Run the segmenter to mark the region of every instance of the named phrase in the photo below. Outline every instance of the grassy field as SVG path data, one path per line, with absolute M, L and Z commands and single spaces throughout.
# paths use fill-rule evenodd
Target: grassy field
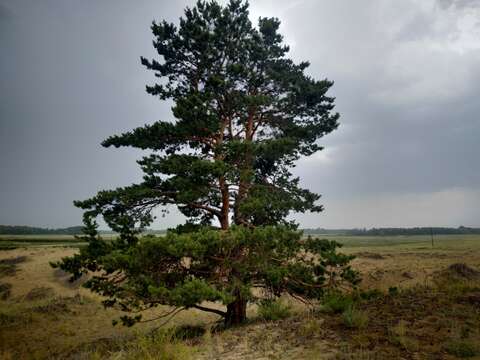
M 432 241 L 430 236 L 423 235 L 407 236 L 356 236 L 328 235 L 318 234 L 313 237 L 326 238 L 337 241 L 342 244 L 347 248 L 355 248 L 368 247 L 369 249 L 376 248 L 380 250 L 384 247 L 388 247 L 397 250 L 406 249 L 425 250 L 432 249 Z M 83 243 L 71 235 L 8 235 L 0 234 L 0 249 L 6 247 L 6 244 L 18 247 L 27 247 L 47 245 L 66 246 L 75 246 Z M 446 250 L 450 249 L 457 250 L 463 246 L 468 248 L 475 245 L 480 237 L 480 235 L 434 235 L 433 248 L 439 250 L 443 249 Z M 112 234 L 101 234 L 102 238 L 109 240 L 114 238 L 118 235 Z
M 85 243 L 71 235 L 10 235 L 0 234 L 0 250 L 6 250 L 20 248 L 50 246 L 71 247 L 77 247 Z M 117 237 L 113 234 L 105 234 L 101 236 L 107 240 Z
M 217 333 L 210 330 L 217 320 L 215 316 L 192 310 L 182 312 L 174 320 L 159 331 L 153 329 L 158 325 L 152 322 L 129 328 L 111 326 L 111 321 L 121 315 L 119 311 L 102 309 L 99 297 L 81 287 L 81 282 L 69 284 L 67 275 L 50 267 L 49 262 L 74 253 L 79 241 L 67 236 L 0 236 L 0 244 L 15 244 L 14 249 L 0 251 L 0 359 L 38 359 L 51 358 L 104 359 L 309 359 L 455 359 L 461 357 L 479 358 L 480 330 L 480 273 L 452 272 L 448 266 L 457 263 L 467 264 L 468 269 L 480 269 L 480 236 L 435 236 L 433 249 L 429 236 L 368 237 L 320 236 L 344 243 L 343 252 L 357 255 L 352 265 L 363 274 L 361 288 L 367 296 L 359 300 L 345 295 L 343 300 L 328 299 L 313 308 L 307 308 L 286 297 L 282 301 L 290 307 L 287 318 L 272 322 L 258 316 L 257 306 L 251 306 L 248 311 L 251 320 L 247 325 Z M 188 330 L 179 337 L 162 329 L 178 329 Z M 152 316 L 165 309 L 158 309 L 145 316 Z M 191 338 L 186 333 L 198 335 Z

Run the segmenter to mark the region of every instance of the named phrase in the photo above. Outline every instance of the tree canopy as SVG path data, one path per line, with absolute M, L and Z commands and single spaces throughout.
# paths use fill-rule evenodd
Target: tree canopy
M 337 128 L 339 115 L 334 112 L 334 99 L 326 94 L 333 83 L 327 79 L 317 80 L 307 74 L 308 62 L 296 63 L 287 56 L 289 49 L 279 32 L 280 21 L 275 18 L 260 18 L 256 27 L 250 22 L 247 2 L 232 0 L 223 7 L 215 1 L 198 1 L 194 7 L 186 9 L 178 25 L 166 22 L 151 24 L 158 59 L 141 58 L 141 63 L 155 74 L 159 81 L 146 87 L 148 94 L 173 102 L 173 120 L 161 120 L 106 139 L 102 144 L 106 147 L 134 147 L 152 152 L 138 161 L 144 175 L 141 183 L 99 193 L 89 199 L 74 204 L 84 210 L 85 236 L 90 244 L 76 255 L 55 264 L 79 277 L 84 272 L 96 272 L 86 285 L 106 296 L 105 306 L 118 306 L 124 310 L 140 310 L 159 305 L 169 305 L 175 309 L 196 308 L 223 316 L 227 325 L 245 321 L 247 302 L 256 300 L 251 288 L 263 289 L 263 296 L 278 296 L 284 292 L 303 301 L 321 296 L 324 288 L 343 280 L 356 283 L 356 275 L 347 264 L 352 258 L 335 252 L 338 244 L 326 240 L 304 239 L 296 224 L 286 218 L 292 212 L 321 212 L 323 207 L 317 203 L 320 196 L 300 186 L 300 179 L 292 175 L 291 170 L 300 156 L 309 156 L 320 150 L 319 139 Z M 152 210 L 174 204 L 188 220 L 162 237 L 139 236 L 139 232 L 153 221 Z M 98 236 L 95 219 L 99 216 L 120 235 L 118 240 L 108 243 Z M 208 302 L 218 302 L 226 306 L 225 311 L 208 306 Z M 142 318 L 125 316 L 123 322 L 131 325 Z

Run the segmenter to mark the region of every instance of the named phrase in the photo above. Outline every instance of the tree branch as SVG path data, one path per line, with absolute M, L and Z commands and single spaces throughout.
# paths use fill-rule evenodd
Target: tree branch
M 207 312 L 209 312 L 214 313 L 223 317 L 227 316 L 226 315 L 226 312 L 216 309 L 211 309 L 213 308 L 204 307 L 199 305 L 195 305 L 191 307 L 194 308 Z

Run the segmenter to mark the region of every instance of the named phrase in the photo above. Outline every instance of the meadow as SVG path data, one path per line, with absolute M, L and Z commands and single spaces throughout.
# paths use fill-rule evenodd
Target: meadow
M 387 358 L 430 359 L 480 358 L 480 235 L 455 235 L 435 236 L 433 246 L 430 236 L 403 236 L 381 237 L 353 236 L 320 236 L 343 243 L 342 252 L 357 255 L 351 266 L 360 271 L 363 280 L 356 293 L 332 294 L 319 303 L 307 307 L 285 296 L 275 307 L 263 308 L 253 304 L 248 310 L 250 321 L 243 326 L 221 331 L 216 330 L 216 316 L 193 310 L 183 311 L 165 325 L 150 321 L 130 328 L 112 325 L 112 320 L 122 315 L 120 311 L 102 308 L 101 298 L 81 286 L 82 280 L 70 284 L 67 274 L 51 268 L 49 262 L 73 254 L 81 243 L 71 236 L 0 236 L 0 253 L 0 359 L 104 359 L 383 359 Z M 166 309 L 158 309 L 145 316 L 150 317 Z

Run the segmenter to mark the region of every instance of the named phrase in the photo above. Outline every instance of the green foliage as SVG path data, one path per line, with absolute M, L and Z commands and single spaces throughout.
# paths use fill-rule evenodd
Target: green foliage
M 322 297 L 322 311 L 330 313 L 339 314 L 344 312 L 353 306 L 354 302 L 353 298 L 349 294 L 344 294 L 338 291 L 331 291 L 327 293 Z
M 343 322 L 347 327 L 352 328 L 363 328 L 367 325 L 368 321 L 368 315 L 364 312 L 360 310 L 356 309 L 354 305 L 349 305 L 346 309 L 342 314 L 342 318 Z
M 39 234 L 46 235 L 73 235 L 81 233 L 81 226 L 77 226 L 65 228 L 51 229 L 45 228 L 41 228 L 26 226 L 18 226 L 0 225 L 0 234 L 15 235 L 41 235 Z
M 398 295 L 399 294 L 399 290 L 398 287 L 394 286 L 393 287 L 389 287 L 388 292 L 389 295 L 393 297 Z
M 389 338 L 391 342 L 395 345 L 400 347 L 405 350 L 410 351 L 417 351 L 419 345 L 417 340 L 408 334 L 408 324 L 405 320 L 400 320 L 397 324 L 389 328 Z
M 359 291 L 354 294 L 359 300 L 363 300 L 367 301 L 380 298 L 384 296 L 384 293 L 381 291 L 377 289 L 371 289 L 367 290 L 363 290 Z
M 476 346 L 472 341 L 462 339 L 460 340 L 452 340 L 448 342 L 445 346 L 445 350 L 450 354 L 460 358 L 464 358 L 473 357 L 480 354 L 477 344 Z
M 15 274 L 17 270 L 17 266 L 18 264 L 26 261 L 27 257 L 25 256 L 16 256 L 18 257 L 8 258 L 0 260 L 0 278 L 4 277 L 5 276 L 11 276 Z
M 10 276 L 15 274 L 16 270 L 16 266 L 13 264 L 4 264 L 0 263 L 0 278 L 6 276 Z
M 256 300 L 250 290 L 252 286 L 262 287 L 272 296 L 277 296 L 285 292 L 308 298 L 319 298 L 324 294 L 324 281 L 338 282 L 350 279 L 355 274 L 346 264 L 350 258 L 336 254 L 336 244 L 327 240 L 301 239 L 301 233 L 284 226 L 269 226 L 250 229 L 243 226 L 233 226 L 227 231 L 222 232 L 207 227 L 192 233 L 169 232 L 163 237 L 146 236 L 127 246 L 121 241 L 107 243 L 97 237 L 92 238 L 89 246 L 81 249 L 79 254 L 64 259 L 54 265 L 77 276 L 89 271 L 100 271 L 103 275 L 95 275 L 85 283 L 87 287 L 108 298 L 103 302 L 106 307 L 117 306 L 124 310 L 144 310 L 159 304 L 180 308 L 198 308 L 204 301 L 217 302 L 228 305 L 236 298 L 238 289 L 242 289 L 242 297 L 247 300 Z M 142 318 L 138 316 L 134 317 L 123 316 L 120 320 L 126 325 L 131 325 Z M 239 257 L 239 249 L 248 249 L 249 253 Z M 222 311 L 211 311 L 223 316 Z M 313 242 L 319 242 L 314 247 Z
M 263 319 L 269 321 L 274 321 L 286 318 L 291 315 L 291 307 L 283 302 L 279 299 L 265 299 L 260 302 L 258 309 L 258 315 Z
M 162 80 L 146 88 L 147 92 L 162 99 L 172 101 L 174 121 L 160 121 L 105 139 L 103 146 L 128 146 L 152 151 L 137 162 L 144 173 L 143 183 L 101 192 L 89 199 L 74 204 L 84 211 L 84 240 L 89 243 L 80 253 L 52 265 L 72 273 L 74 279 L 88 272 L 96 273 L 85 285 L 106 297 L 105 306 L 116 306 L 123 310 L 141 311 L 160 304 L 179 309 L 197 308 L 223 316 L 227 324 L 245 321 L 247 302 L 256 300 L 251 287 L 261 287 L 274 298 L 285 292 L 305 299 L 322 297 L 325 287 L 334 287 L 341 282 L 356 285 L 358 277 L 348 264 L 353 257 L 337 253 L 338 243 L 312 238 L 303 239 L 295 223 L 285 220 L 291 212 L 321 212 L 322 206 L 316 203 L 320 196 L 300 187 L 300 180 L 289 171 L 301 156 L 309 156 L 321 149 L 317 140 L 337 128 L 339 115 L 333 112 L 334 99 L 325 95 L 333 83 L 327 80 L 315 80 L 306 74 L 307 62 L 296 63 L 287 57 L 289 49 L 278 32 L 280 22 L 274 18 L 260 18 L 256 27 L 249 21 L 248 3 L 239 0 L 230 0 L 224 7 L 214 1 L 198 1 L 194 7 L 187 9 L 178 26 L 165 22 L 153 23 L 154 46 L 160 58 L 149 60 L 142 58 L 142 64 Z M 161 237 L 139 237 L 139 232 L 153 221 L 152 210 L 172 203 L 188 218 L 187 223 Z M 96 219 L 99 215 L 120 237 L 116 241 L 106 242 L 98 237 Z M 205 301 L 221 303 L 227 307 L 227 312 L 200 305 Z M 143 319 L 137 315 L 120 319 L 128 326 Z
M 9 298 L 11 294 L 11 291 L 12 285 L 8 283 L 0 283 L 0 300 L 5 300 Z

